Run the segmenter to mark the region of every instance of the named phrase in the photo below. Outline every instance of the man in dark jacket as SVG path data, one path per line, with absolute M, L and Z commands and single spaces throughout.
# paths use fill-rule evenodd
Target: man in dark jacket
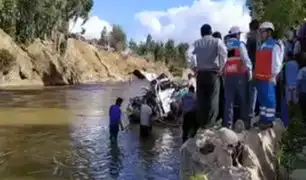
M 250 31 L 247 35 L 247 41 L 246 46 L 248 53 L 249 56 L 253 65 L 253 70 L 255 65 L 256 51 L 257 49 L 260 45 L 259 35 L 258 34 L 259 24 L 258 20 L 255 19 L 250 22 L 249 27 Z M 248 101 L 249 105 L 249 117 L 250 119 L 254 117 L 257 113 L 255 112 L 257 104 L 257 91 L 255 86 L 255 82 L 252 80 L 249 84 L 249 97 Z

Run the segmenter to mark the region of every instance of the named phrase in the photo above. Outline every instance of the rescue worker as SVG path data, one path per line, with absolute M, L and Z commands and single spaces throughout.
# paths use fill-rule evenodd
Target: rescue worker
M 247 84 L 251 77 L 252 68 L 252 64 L 247 52 L 246 46 L 240 39 L 241 32 L 239 27 L 235 26 L 231 28 L 228 41 L 227 40 L 228 55 L 228 59 L 223 71 L 224 75 L 224 96 L 225 100 L 224 115 L 223 126 L 231 128 L 233 124 L 234 109 L 234 105 L 238 103 L 239 105 L 240 118 L 244 121 L 246 128 L 249 128 L 248 116 L 247 95 Z M 236 97 L 238 97 L 238 102 L 236 101 Z
M 256 57 L 254 77 L 256 81 L 256 86 L 258 93 L 258 97 L 260 113 L 260 118 L 258 124 L 261 129 L 266 129 L 273 126 L 273 121 L 275 120 L 276 102 L 275 90 L 276 80 L 281 70 L 282 65 L 283 57 L 281 46 L 278 41 L 272 38 L 272 34 L 274 30 L 274 25 L 270 22 L 263 22 L 260 26 L 260 31 L 263 42 L 262 46 L 257 50 Z

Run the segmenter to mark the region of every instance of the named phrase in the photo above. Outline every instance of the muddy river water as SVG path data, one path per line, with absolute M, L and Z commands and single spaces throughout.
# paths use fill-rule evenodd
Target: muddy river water
M 112 84 L 92 85 L 83 85 L 67 87 L 54 87 L 39 89 L 0 90 L 0 180 L 60 180 L 64 179 L 85 180 L 110 180 L 114 179 L 131 180 L 179 180 L 179 149 L 181 145 L 179 129 L 154 127 L 152 137 L 145 139 L 140 139 L 138 127 L 131 124 L 126 131 L 120 133 L 117 146 L 109 144 L 108 123 L 108 108 L 115 100 L 118 95 L 126 99 L 136 94 L 135 89 L 139 89 L 139 84 L 119 83 Z

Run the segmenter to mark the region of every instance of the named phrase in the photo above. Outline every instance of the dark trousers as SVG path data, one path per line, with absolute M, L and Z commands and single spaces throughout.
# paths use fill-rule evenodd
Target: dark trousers
M 225 83 L 224 96 L 225 94 L 225 101 L 224 114 L 223 125 L 226 126 L 230 127 L 234 122 L 234 105 L 238 105 L 239 107 L 239 115 L 238 117 L 245 121 L 246 125 L 250 124 L 249 123 L 248 121 L 248 116 L 247 95 L 247 88 L 248 78 L 246 74 L 236 74 L 234 75 L 227 75 L 224 77 Z
M 248 84 L 247 82 L 248 89 L 249 91 L 247 96 L 248 98 L 248 115 L 250 119 L 251 119 L 259 114 L 259 107 L 257 95 L 258 93 L 256 87 L 256 80 L 251 80 Z
M 220 76 L 220 85 L 219 100 L 219 109 L 218 118 L 216 119 L 220 120 L 218 119 L 223 119 L 224 105 L 225 100 L 224 97 L 224 80 L 222 76 Z
M 275 87 L 276 103 L 276 112 L 275 116 L 278 118 L 281 118 L 281 113 L 282 103 L 282 99 L 284 87 L 281 81 L 277 81 L 276 87 Z
M 190 112 L 188 112 L 184 113 L 183 117 L 182 130 L 182 139 L 183 143 L 188 140 L 189 137 L 194 137 L 198 128 L 196 118 L 196 112 L 194 111 Z
M 201 128 L 202 127 L 206 127 L 212 125 L 216 122 L 218 116 L 219 110 L 219 101 L 220 81 L 220 77 L 217 72 L 209 71 L 199 71 L 197 75 L 197 121 Z
M 141 137 L 148 137 L 150 135 L 152 127 L 150 126 L 148 126 L 140 125 L 140 133 Z
M 111 125 L 109 126 L 110 140 L 113 142 L 117 141 L 117 139 L 119 131 L 119 125 Z
M 299 93 L 299 103 L 303 120 L 303 121 L 306 126 L 306 93 Z

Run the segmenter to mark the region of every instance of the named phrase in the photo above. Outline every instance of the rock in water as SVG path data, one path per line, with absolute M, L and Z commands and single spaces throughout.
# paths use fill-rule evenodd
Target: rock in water
M 192 177 L 203 174 L 205 174 L 209 180 L 270 180 L 274 179 L 277 173 L 277 160 L 276 153 L 279 149 L 278 143 L 281 139 L 281 135 L 285 128 L 282 122 L 277 120 L 273 128 L 262 131 L 255 129 L 251 129 L 238 134 L 233 131 L 226 128 L 200 130 L 194 138 L 188 140 L 181 148 L 181 163 L 180 180 L 188 180 Z

